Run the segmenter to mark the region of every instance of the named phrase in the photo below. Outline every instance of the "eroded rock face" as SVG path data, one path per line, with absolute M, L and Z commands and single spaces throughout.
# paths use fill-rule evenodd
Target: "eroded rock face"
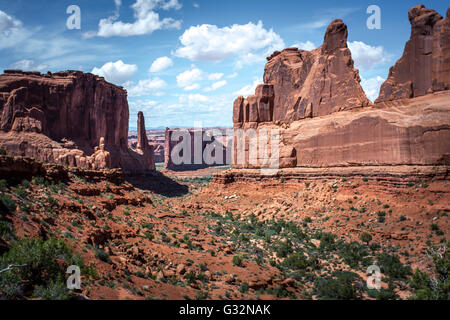
M 234 123 L 238 125 L 245 122 L 275 122 L 288 123 L 305 118 L 321 116 L 344 110 L 363 107 L 371 104 L 360 85 L 359 73 L 354 67 L 350 51 L 347 46 L 347 26 L 340 20 L 335 20 L 329 26 L 326 32 L 322 46 L 310 52 L 294 48 L 290 48 L 275 53 L 269 57 L 265 69 L 264 84 L 257 87 L 255 94 L 250 96 L 246 99 L 242 97 L 237 98 L 234 104 Z
M 234 101 L 233 116 L 235 134 L 234 139 L 233 167 L 250 169 L 303 167 L 308 168 L 405 165 L 450 165 L 450 108 L 449 65 L 450 61 L 449 10 L 445 19 L 432 10 L 417 5 L 408 12 L 412 27 L 412 35 L 406 46 L 404 55 L 391 70 L 389 78 L 382 87 L 380 98 L 372 105 L 364 94 L 347 45 L 347 28 L 341 20 L 336 20 L 331 23 L 326 32 L 323 45 L 315 50 L 307 51 L 289 48 L 271 55 L 265 68 L 264 85 L 258 87 L 255 94 L 247 98 L 239 97 Z M 260 118 L 261 110 L 269 110 L 269 120 Z M 274 139 L 265 139 L 266 132 L 276 135 Z
M 388 78 L 385 83 L 381 86 L 380 95 L 376 102 L 388 101 L 400 99 L 417 97 L 436 92 L 450 89 L 450 24 L 449 9 L 447 12 L 447 17 L 444 18 L 433 10 L 425 8 L 422 4 L 410 9 L 408 15 L 411 26 L 411 36 L 405 47 L 403 55 L 390 70 Z
M 75 71 L 41 74 L 37 72 L 23 72 L 19 70 L 8 70 L 0 76 L 0 144 L 11 154 L 21 156 L 29 156 L 41 161 L 58 163 L 77 167 L 98 169 L 113 167 L 119 167 L 127 171 L 145 170 L 141 163 L 140 155 L 128 149 L 127 142 L 129 113 L 126 90 L 109 83 L 100 77 Z

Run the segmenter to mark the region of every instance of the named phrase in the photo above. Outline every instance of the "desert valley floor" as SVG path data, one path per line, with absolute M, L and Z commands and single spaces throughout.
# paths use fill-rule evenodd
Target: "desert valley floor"
M 66 182 L 50 182 L 40 176 L 17 183 L 2 181 L 2 199 L 8 198 L 20 205 L 6 217 L 11 223 L 5 232 L 15 232 L 18 238 L 62 238 L 83 258 L 82 287 L 77 294 L 92 299 L 336 299 L 376 298 L 380 299 L 407 298 L 419 287 L 422 273 L 414 271 L 418 268 L 431 276 L 437 273 L 433 256 L 442 254 L 448 258 L 448 252 L 442 252 L 449 235 L 449 181 L 436 179 L 428 181 L 410 179 L 400 183 L 358 177 L 337 179 L 268 179 L 257 184 L 245 181 L 223 184 L 208 171 L 158 174 L 132 182 L 116 182 L 71 174 Z M 382 290 L 369 290 L 366 286 L 366 268 L 375 263 L 381 266 L 382 274 Z

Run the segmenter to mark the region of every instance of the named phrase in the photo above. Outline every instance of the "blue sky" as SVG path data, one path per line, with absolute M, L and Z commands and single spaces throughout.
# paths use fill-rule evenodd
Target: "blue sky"
M 410 34 L 410 26 L 407 16 L 409 8 L 420 3 L 413 1 L 349 1 L 257 0 L 226 1 L 206 0 L 63 0 L 56 1 L 44 0 L 0 0 L 0 69 L 20 68 L 24 70 L 55 71 L 73 69 L 100 74 L 113 83 L 124 86 L 129 91 L 130 117 L 130 128 L 135 128 L 137 111 L 144 111 L 147 127 L 190 127 L 200 120 L 204 126 L 232 126 L 232 104 L 235 96 L 251 94 L 255 86 L 262 81 L 266 56 L 278 49 L 294 46 L 310 49 L 321 45 L 327 25 L 335 18 L 342 18 L 349 28 L 349 46 L 363 81 L 363 86 L 370 99 L 376 98 L 380 84 L 386 79 L 389 68 L 401 55 Z M 365 12 L 369 5 L 378 5 L 381 10 L 381 30 L 369 30 L 365 24 L 370 15 Z M 69 30 L 65 24 L 69 16 L 65 10 L 71 5 L 77 5 L 81 10 L 81 30 Z M 420 1 L 445 16 L 449 1 Z

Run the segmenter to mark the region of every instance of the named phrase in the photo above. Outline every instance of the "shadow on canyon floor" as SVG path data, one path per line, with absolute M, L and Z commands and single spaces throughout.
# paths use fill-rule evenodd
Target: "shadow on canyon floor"
M 137 175 L 125 175 L 124 179 L 132 185 L 141 189 L 150 191 L 154 193 L 162 195 L 166 197 L 177 197 L 185 195 L 189 192 L 189 187 L 185 185 L 181 184 L 159 172 L 154 172 L 145 174 Z

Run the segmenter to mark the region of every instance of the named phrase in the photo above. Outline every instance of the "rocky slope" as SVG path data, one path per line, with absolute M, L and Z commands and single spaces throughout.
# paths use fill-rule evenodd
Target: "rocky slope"
M 42 74 L 35 72 L 24 72 L 16 70 L 7 70 L 0 78 L 0 145 L 12 154 L 30 156 L 43 161 L 88 168 L 120 167 L 126 170 L 147 170 L 151 168 L 140 155 L 128 149 L 127 142 L 129 114 L 126 91 L 105 81 L 100 77 L 76 71 Z
M 407 184 L 383 184 L 378 179 L 317 177 L 290 178 L 286 174 L 286 180 L 242 181 L 227 185 L 211 182 L 210 177 L 175 179 L 166 191 L 167 177 L 155 174 L 144 179 L 149 184 L 143 190 L 125 181 L 113 180 L 115 172 L 69 171 L 61 166 L 43 166 L 31 160 L 4 156 L 0 158 L 0 173 L 5 167 L 12 175 L 0 182 L 0 270 L 12 263 L 18 263 L 17 255 L 7 253 L 22 249 L 20 257 L 46 260 L 34 267 L 35 275 L 60 272 L 55 283 L 30 281 L 24 268 L 0 273 L 0 297 L 9 299 L 54 298 L 69 298 L 70 294 L 91 299 L 312 299 L 393 299 L 436 297 L 447 298 L 448 287 L 427 286 L 426 280 L 418 283 L 414 279 L 438 275 L 447 279 L 449 272 L 437 267 L 448 265 L 449 203 L 449 181 L 425 176 L 412 177 Z M 62 241 L 83 258 L 75 262 L 82 270 L 81 290 L 69 292 L 65 286 L 67 265 L 74 264 L 68 256 L 39 255 L 42 241 L 49 249 L 55 246 L 54 238 Z M 376 263 L 383 272 L 381 291 L 366 289 L 367 267 Z M 441 258 L 434 261 L 432 257 L 439 254 Z M 50 271 L 45 268 L 55 265 Z M 18 244 L 29 244 L 18 248 Z

